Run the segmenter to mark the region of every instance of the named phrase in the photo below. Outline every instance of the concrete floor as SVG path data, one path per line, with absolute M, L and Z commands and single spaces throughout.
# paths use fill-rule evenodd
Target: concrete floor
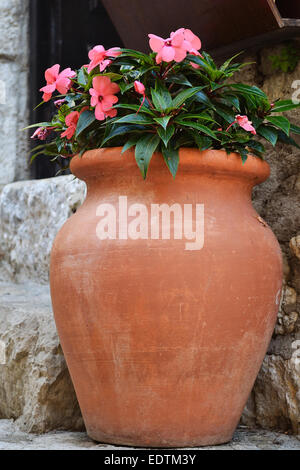
M 0 450 L 107 450 L 111 451 L 120 450 L 140 450 L 127 447 L 120 447 L 104 444 L 100 444 L 93 441 L 84 433 L 59 431 L 40 435 L 30 434 L 24 433 L 17 429 L 12 420 L 6 420 L 2 419 L 0 422 Z M 225 445 L 197 448 L 200 450 L 295 450 L 300 450 L 300 436 L 297 437 L 281 433 L 255 429 L 255 430 L 241 426 L 237 430 L 231 443 Z

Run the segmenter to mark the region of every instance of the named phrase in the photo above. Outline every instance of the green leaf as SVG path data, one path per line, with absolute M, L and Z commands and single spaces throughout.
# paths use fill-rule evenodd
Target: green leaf
M 211 147 L 213 143 L 212 139 L 210 137 L 201 135 L 202 134 L 195 133 L 193 133 L 191 134 L 194 140 L 200 151 L 206 150 L 207 149 Z
M 118 84 L 120 88 L 121 94 L 123 94 L 130 89 L 134 87 L 134 83 L 127 83 L 121 82 Z
M 278 131 L 274 128 L 270 126 L 261 125 L 257 130 L 257 133 L 268 141 L 274 146 L 275 146 L 278 138 Z
M 136 145 L 135 150 L 135 158 L 144 179 L 146 178 L 149 165 L 152 156 L 156 149 L 159 144 L 160 140 L 159 136 L 157 135 L 150 134 L 139 139 Z
M 232 61 L 237 57 L 243 53 L 244 52 L 240 52 L 236 54 L 229 59 L 225 61 L 221 67 L 220 68 L 221 71 L 226 71 L 226 70 Z
M 255 86 L 251 86 L 243 84 L 237 83 L 239 84 L 230 84 L 225 86 L 235 89 L 238 92 L 257 96 L 261 98 L 267 99 L 267 97 L 265 93 L 257 87 Z
M 86 110 L 80 115 L 76 129 L 76 134 L 75 136 L 76 138 L 87 128 L 96 120 L 94 112 L 87 110 Z
M 216 113 L 220 115 L 226 122 L 230 124 L 235 121 L 235 115 L 230 108 L 228 108 L 224 106 L 219 105 L 215 105 L 215 109 Z
M 165 112 L 166 110 L 172 106 L 172 99 L 171 95 L 167 89 L 164 86 L 157 84 L 155 89 L 151 89 L 151 93 L 153 104 L 156 109 L 161 112 Z
M 152 59 L 147 55 L 141 52 L 135 51 L 136 50 L 122 48 L 121 51 L 122 53 L 120 57 L 122 58 L 127 56 L 136 58 L 137 59 L 141 60 L 147 63 L 152 63 Z
M 240 113 L 240 105 L 238 97 L 231 95 L 224 95 L 220 100 L 220 101 L 222 100 L 224 105 L 228 106 L 230 105 L 234 106 Z
M 117 136 L 118 136 L 132 132 L 140 131 L 144 131 L 147 129 L 143 126 L 133 125 L 124 125 L 120 126 L 114 126 L 110 131 L 106 137 L 105 135 L 105 137 L 101 144 L 102 148 L 106 142 Z
M 211 137 L 216 140 L 219 140 L 217 136 L 214 131 L 213 131 L 207 127 L 201 124 L 190 121 L 180 120 L 180 123 L 177 119 L 176 123 L 177 122 L 184 126 L 193 128 L 194 129 L 198 130 L 207 135 Z
M 114 124 L 124 124 L 124 123 L 128 124 L 132 124 L 149 125 L 154 124 L 154 123 L 153 119 L 143 114 L 138 114 L 134 113 L 136 114 L 131 114 L 121 117 L 114 121 Z
M 300 104 L 296 104 L 291 100 L 281 100 L 283 101 L 278 101 L 272 109 L 271 112 L 283 112 L 291 110 L 299 107 L 300 105 Z
M 127 150 L 131 148 L 136 145 L 137 141 L 141 138 L 140 137 L 139 135 L 135 135 L 130 138 L 123 147 L 121 152 L 122 154 Z
M 40 127 L 48 127 L 52 126 L 52 123 L 50 122 L 42 122 L 38 123 L 27 126 L 26 127 L 21 129 L 22 131 L 33 128 Z
M 184 90 L 177 95 L 173 100 L 173 102 L 171 106 L 174 108 L 177 108 L 183 104 L 186 100 L 194 95 L 203 89 L 203 87 L 195 87 L 191 88 Z
M 173 177 L 174 179 L 175 177 L 178 169 L 179 161 L 179 151 L 172 148 L 164 148 L 163 146 L 162 151 L 163 157 L 166 164 Z
M 77 79 L 78 84 L 84 87 L 87 83 L 87 77 L 83 67 L 79 70 L 78 74 Z
M 251 116 L 251 120 L 253 125 L 255 128 L 256 129 L 260 126 L 261 126 L 264 120 L 265 119 L 260 118 L 256 116 Z
M 123 75 L 121 75 L 116 73 L 110 72 L 106 72 L 108 73 L 101 73 L 100 76 L 106 76 L 112 80 L 110 81 L 117 81 L 123 78 Z
M 265 152 L 265 148 L 260 142 L 253 140 L 249 140 L 247 144 L 247 148 L 248 147 L 257 151 L 262 154 Z
M 155 115 L 149 108 L 144 105 L 140 108 L 141 107 L 139 105 L 129 104 L 123 104 L 119 103 L 114 105 L 114 108 L 128 109 L 137 111 L 140 109 L 139 114 L 141 113 L 145 113 L 150 115 L 155 116 Z
M 220 124 L 208 115 L 204 113 L 195 114 L 185 113 L 180 113 L 174 121 L 175 122 L 180 122 L 180 120 L 190 119 L 194 119 L 206 121 L 215 123 L 219 125 L 220 127 Z
M 169 121 L 171 117 L 172 116 L 163 116 L 165 117 L 155 118 L 153 119 L 159 124 L 165 129 L 166 129 Z
M 211 55 L 204 51 L 202 51 L 202 55 L 205 60 L 213 69 L 217 69 L 217 67 L 214 61 L 211 56 Z
M 280 129 L 288 136 L 289 136 L 290 128 L 290 124 L 289 120 L 286 117 L 282 116 L 267 116 L 266 119 L 274 125 Z
M 140 67 L 138 71 L 138 76 L 141 77 L 146 73 L 152 70 L 158 69 L 158 70 L 160 69 L 156 66 L 152 65 L 148 66 L 150 65 L 147 65 Z
M 188 133 L 184 133 L 183 135 L 179 135 L 179 136 L 176 140 L 175 144 L 172 145 L 174 145 L 174 149 L 176 149 L 176 150 L 182 147 L 189 147 L 194 146 L 194 140 L 192 136 L 188 135 Z
M 195 101 L 198 102 L 202 103 L 209 107 L 213 107 L 213 105 L 209 98 L 207 96 L 203 91 L 200 91 L 195 94 Z
M 190 62 L 196 63 L 194 64 L 200 65 L 201 69 L 205 71 L 208 75 L 210 78 L 214 79 L 214 74 L 216 70 L 215 64 L 211 61 L 204 60 L 206 59 L 204 58 L 200 58 L 199 56 L 189 55 L 188 54 L 187 59 Z
M 167 76 L 166 81 L 166 82 L 170 83 L 174 83 L 191 87 L 193 86 L 189 80 L 182 74 L 171 75 L 171 74 Z
M 294 133 L 295 134 L 300 135 L 300 127 L 292 124 L 290 126 L 290 132 Z
M 300 147 L 295 141 L 295 140 L 290 137 L 287 136 L 284 132 L 280 131 L 279 130 L 278 139 L 279 141 L 284 143 L 287 144 L 292 145 L 299 149 L 300 149 Z
M 168 145 L 168 143 L 175 131 L 175 127 L 173 124 L 165 129 L 161 127 L 160 126 L 157 130 L 159 136 L 163 142 L 166 148 Z
M 248 153 L 249 153 L 247 149 L 241 145 L 236 145 L 236 148 L 241 157 L 243 165 L 244 163 L 245 165 L 245 161 L 246 163 L 248 157 Z

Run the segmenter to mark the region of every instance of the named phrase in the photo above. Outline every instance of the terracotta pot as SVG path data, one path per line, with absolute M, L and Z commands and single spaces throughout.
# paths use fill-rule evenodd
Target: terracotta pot
M 269 164 L 251 156 L 243 166 L 239 155 L 216 151 L 181 150 L 179 171 L 174 181 L 159 154 L 153 156 L 146 182 L 142 178 L 131 151 L 121 155 L 121 147 L 91 151 L 72 160 L 71 171 L 87 183 L 88 193 L 85 203 L 65 224 L 58 234 L 53 247 L 51 261 L 51 292 L 56 323 L 66 361 L 72 378 L 89 436 L 97 441 L 138 446 L 169 447 L 212 445 L 226 442 L 231 439 L 266 352 L 274 326 L 280 298 L 282 271 L 280 247 L 273 233 L 253 209 L 251 202 L 251 189 L 269 176 Z M 151 204 L 192 204 L 195 219 L 196 204 L 204 204 L 204 244 L 196 249 L 186 249 L 187 238 L 174 239 L 172 228 L 179 229 L 179 218 L 172 220 L 170 239 L 152 238 L 138 239 L 126 238 L 126 231 L 115 239 L 99 239 L 100 204 L 109 203 L 118 212 L 120 196 L 127 196 L 128 208 L 134 203 L 144 204 L 150 214 Z

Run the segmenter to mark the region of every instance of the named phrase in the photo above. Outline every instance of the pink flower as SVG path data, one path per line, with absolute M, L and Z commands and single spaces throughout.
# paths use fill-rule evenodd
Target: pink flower
M 247 116 L 236 115 L 236 121 L 239 125 L 241 127 L 245 130 L 250 132 L 255 135 L 256 135 L 256 131 L 252 124 L 251 120 L 250 122 Z
M 66 137 L 70 140 L 73 136 L 76 131 L 77 126 L 80 115 L 86 110 L 88 109 L 88 106 L 83 107 L 80 112 L 76 111 L 74 111 L 67 115 L 65 119 L 65 122 L 68 127 L 61 135 L 61 137 Z
M 102 45 L 98 45 L 89 51 L 89 58 L 91 61 L 89 65 L 88 63 L 88 73 L 89 73 L 98 65 L 100 65 L 100 72 L 103 72 L 108 65 L 110 65 L 111 61 L 112 60 L 107 60 L 107 57 L 118 57 L 122 53 L 120 49 L 116 47 L 105 50 L 105 49 Z
M 60 64 L 56 64 L 50 68 L 45 71 L 45 77 L 47 84 L 39 90 L 44 92 L 43 96 L 43 100 L 46 102 L 50 100 L 54 91 L 57 90 L 62 94 L 66 94 L 70 88 L 71 84 L 71 79 L 75 77 L 76 73 L 69 68 L 64 69 L 63 71 L 59 73 L 60 68 Z
M 189 48 L 188 50 L 190 53 L 192 49 L 197 50 L 201 49 L 201 41 L 191 30 L 187 29 L 184 30 L 184 34 L 185 42 L 186 40 L 189 44 Z
M 149 43 L 150 47 L 153 51 L 157 53 L 156 58 L 157 65 L 163 61 L 170 62 L 174 60 L 177 62 L 181 62 L 186 56 L 186 50 L 184 47 L 184 38 L 183 31 L 177 30 L 181 32 L 176 32 L 171 34 L 172 37 L 165 39 L 162 38 L 153 34 L 148 35 L 150 39 Z
M 201 42 L 199 38 L 190 30 L 181 28 L 171 33 L 170 38 L 164 39 L 153 34 L 148 35 L 150 39 L 149 43 L 150 47 L 153 51 L 157 53 L 156 58 L 156 63 L 161 63 L 162 61 L 169 62 L 173 61 L 180 62 L 186 58 L 187 52 L 193 50 L 197 50 L 201 48 Z
M 145 86 L 140 82 L 136 80 L 134 83 L 134 88 L 136 92 L 142 95 L 145 95 Z
M 119 92 L 120 90 L 119 86 L 111 81 L 107 76 L 97 76 L 93 78 L 93 88 L 90 89 L 89 92 L 91 96 L 91 106 L 96 107 L 95 112 L 96 119 L 103 120 L 107 117 L 113 117 L 117 115 L 117 110 L 112 108 L 113 104 L 118 103 L 118 98 L 114 94 Z
M 255 135 L 256 135 L 256 131 L 254 127 L 252 125 L 252 121 L 249 121 L 248 117 L 245 115 L 236 115 L 235 117 L 235 121 L 234 121 L 230 124 L 226 130 L 226 132 L 235 124 L 237 124 L 245 130 L 250 132 Z
M 200 53 L 200 52 L 195 49 L 191 49 L 190 51 L 189 49 L 189 54 L 196 56 L 198 56 L 202 58 L 203 57 Z M 193 62 L 190 62 L 190 64 L 193 68 L 197 69 L 201 68 L 199 67 L 201 66 Z
M 62 138 L 65 137 L 70 140 L 73 136 L 76 131 L 76 129 L 80 114 L 78 111 L 74 111 L 72 112 L 66 116 L 65 121 L 66 125 L 68 126 L 67 128 L 61 135 Z
M 65 101 L 65 99 L 59 99 L 55 101 L 54 100 L 54 104 L 58 109 Z
M 52 127 L 51 129 L 49 128 L 40 127 L 38 128 L 37 128 L 33 134 L 32 133 L 31 139 L 35 139 L 36 138 L 43 141 L 46 140 L 46 139 L 51 132 L 52 131 Z
M 146 97 L 145 92 L 145 86 L 140 82 L 136 80 L 134 83 L 134 85 L 135 91 L 143 96 L 140 107 L 139 106 L 137 113 L 135 114 L 138 114 L 145 101 Z

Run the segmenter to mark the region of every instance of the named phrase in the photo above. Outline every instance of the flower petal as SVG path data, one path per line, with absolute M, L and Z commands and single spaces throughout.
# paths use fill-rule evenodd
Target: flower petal
M 167 62 L 171 62 L 174 58 L 175 54 L 175 48 L 174 48 L 170 46 L 164 46 L 161 51 L 161 56 L 163 61 Z
M 102 109 L 102 107 L 100 103 L 96 106 L 95 112 L 95 116 L 97 120 L 103 120 L 105 119 L 105 115 Z
M 113 108 L 105 112 L 106 116 L 111 117 L 115 117 L 117 114 L 117 109 Z
M 75 78 L 76 76 L 76 72 L 74 71 L 70 68 L 67 68 L 65 69 L 60 73 L 58 78 Z
M 114 95 L 108 95 L 104 97 L 101 103 L 103 110 L 104 111 L 105 111 L 111 108 L 113 105 L 114 104 L 118 102 L 118 97 L 117 97 Z
M 67 78 L 63 77 L 59 77 L 56 83 L 56 89 L 62 94 L 66 94 L 68 91 L 71 85 L 71 80 Z
M 173 33 L 171 33 L 171 42 L 172 46 L 179 47 L 181 46 L 184 40 L 184 28 L 181 28 L 179 29 Z
M 79 113 L 78 111 L 74 111 L 72 112 L 66 116 L 65 121 L 65 122 L 67 126 L 76 125 L 78 121 L 79 117 Z
M 89 51 L 88 56 L 91 59 L 89 60 L 93 60 L 94 57 L 98 55 L 102 55 L 102 59 L 100 60 L 103 60 L 105 55 L 105 48 L 101 45 L 97 45 L 99 46 L 96 46 Z
M 54 82 L 53 84 L 49 84 L 41 88 L 40 91 L 43 91 L 44 93 L 51 94 L 55 91 L 56 87 L 56 85 Z
M 45 102 L 48 102 L 51 98 L 52 97 L 52 93 L 44 93 L 42 99 L 43 97 L 43 101 Z
M 60 65 L 59 64 L 55 64 L 55 65 L 45 71 L 45 77 L 47 84 L 55 82 L 59 74 Z
M 93 87 L 96 91 L 99 94 L 103 95 L 103 92 L 106 86 L 110 83 L 110 79 L 108 77 L 104 76 L 97 76 L 93 78 Z
M 158 52 L 161 50 L 165 43 L 164 39 L 160 37 L 153 34 L 149 34 L 148 37 L 150 38 L 149 42 L 150 48 L 151 48 L 153 52 Z
M 163 61 L 162 60 L 161 51 L 157 53 L 156 58 L 156 63 L 159 64 Z
M 176 47 L 174 49 L 174 59 L 176 62 L 180 62 L 185 59 L 186 55 L 186 50 L 182 48 Z
M 100 63 L 100 72 L 103 72 L 106 68 L 108 66 L 113 62 L 110 60 L 106 60 L 108 59 L 104 60 Z
M 192 48 L 197 50 L 201 49 L 201 40 L 189 29 L 185 29 L 184 34 L 185 39 L 191 44 Z
M 117 57 L 121 55 L 122 53 L 121 49 L 117 47 L 113 47 L 115 48 L 111 48 L 107 50 L 105 55 L 107 56 L 105 57 Z

